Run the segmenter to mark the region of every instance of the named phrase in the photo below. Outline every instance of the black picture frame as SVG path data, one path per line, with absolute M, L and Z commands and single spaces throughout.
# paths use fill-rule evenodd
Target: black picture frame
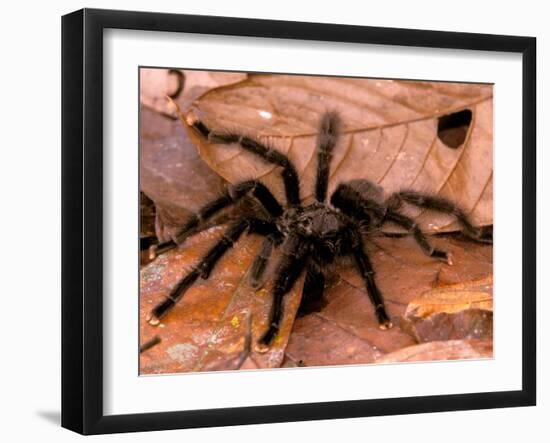
M 83 434 L 94 434 L 342 418 L 536 405 L 536 103 L 536 38 L 526 37 L 401 29 L 204 16 L 85 9 L 63 16 L 62 24 L 62 426 Z M 522 55 L 523 80 L 522 115 L 523 230 L 522 271 L 522 390 L 511 391 L 315 403 L 119 415 L 105 415 L 103 411 L 103 297 L 103 112 L 103 31 L 107 28 L 342 42 L 433 48 L 447 48 L 518 53 Z

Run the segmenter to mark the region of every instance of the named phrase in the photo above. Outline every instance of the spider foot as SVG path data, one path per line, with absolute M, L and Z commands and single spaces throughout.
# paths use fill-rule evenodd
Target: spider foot
M 148 256 L 149 260 L 153 260 L 158 256 L 157 252 L 158 248 L 158 245 L 151 245 L 149 248 L 148 252 Z
M 276 336 L 279 331 L 279 327 L 275 324 L 271 324 L 269 328 L 266 332 L 258 342 L 255 347 L 256 352 L 263 353 L 267 352 L 270 348 L 272 342 Z
M 387 314 L 383 305 L 378 305 L 376 308 L 376 314 L 378 321 L 380 330 L 387 330 L 392 328 L 393 324 L 389 318 Z
M 151 313 L 146 316 L 146 320 L 150 325 L 154 326 L 158 326 L 160 323 L 160 319 L 156 316 L 153 314 Z
M 156 326 L 160 324 L 160 319 L 166 315 L 169 311 L 175 305 L 175 301 L 171 298 L 166 298 L 163 302 L 156 306 L 146 317 L 146 321 L 152 326 Z
M 431 257 L 442 261 L 448 264 L 448 265 L 452 265 L 453 264 L 452 257 L 451 253 L 447 253 L 447 252 L 435 249 L 434 249 L 432 253 L 431 252 Z
M 149 259 L 152 260 L 168 251 L 177 247 L 176 243 L 172 241 L 167 242 L 151 245 L 148 252 L 149 252 Z
M 256 343 L 255 347 L 255 351 L 262 354 L 268 352 L 270 348 L 270 346 L 265 344 L 260 341 L 261 342 Z
M 387 330 L 392 328 L 393 327 L 393 323 L 389 320 L 386 321 L 382 323 L 379 323 L 379 329 L 383 330 Z

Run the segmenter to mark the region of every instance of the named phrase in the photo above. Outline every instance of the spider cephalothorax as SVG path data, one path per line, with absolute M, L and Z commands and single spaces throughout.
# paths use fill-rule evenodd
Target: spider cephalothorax
M 178 282 L 165 299 L 153 309 L 147 321 L 154 325 L 173 308 L 198 277 L 207 278 L 217 262 L 245 231 L 266 237 L 250 270 L 250 284 L 255 287 L 259 286 L 273 249 L 280 246 L 282 253 L 276 268 L 272 293 L 273 302 L 267 330 L 259 340 L 258 350 L 266 350 L 278 333 L 282 314 L 283 298 L 291 289 L 302 273 L 306 272 L 301 307 L 319 302 L 324 292 L 326 267 L 339 257 L 351 256 L 358 271 L 363 278 L 379 324 L 382 329 L 390 328 L 392 324 L 385 308 L 382 295 L 375 281 L 375 274 L 364 245 L 364 239 L 388 222 L 395 224 L 410 232 L 425 254 L 451 264 L 451 258 L 446 252 L 433 248 L 413 219 L 399 212 L 401 205 L 405 203 L 454 215 L 461 224 L 465 235 L 479 242 L 492 242 L 485 231 L 472 225 L 463 211 L 447 199 L 406 190 L 395 193 L 386 198 L 380 187 L 364 179 L 356 179 L 338 185 L 327 203 L 328 180 L 331 158 L 339 136 L 340 121 L 337 113 L 327 113 L 322 116 L 317 144 L 317 174 L 315 188 L 315 202 L 306 206 L 301 206 L 298 174 L 292 162 L 280 152 L 249 137 L 234 133 L 211 130 L 201 121 L 189 115 L 186 123 L 202 137 L 214 143 L 225 144 L 236 144 L 267 162 L 280 167 L 287 203 L 284 208 L 264 184 L 256 180 L 248 180 L 228 188 L 222 196 L 206 205 L 190 219 L 172 241 L 157 246 L 156 254 L 176 246 L 201 227 L 201 223 L 246 196 L 252 196 L 263 209 L 263 217 L 256 214 L 245 215 L 231 223 L 220 241 L 210 249 L 195 268 Z

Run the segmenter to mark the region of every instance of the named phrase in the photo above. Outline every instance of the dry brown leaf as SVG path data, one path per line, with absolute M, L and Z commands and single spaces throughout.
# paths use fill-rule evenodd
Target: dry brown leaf
M 140 71 L 140 100 L 141 104 L 163 115 L 174 117 L 176 110 L 174 105 L 166 100 L 166 96 L 177 96 L 185 86 L 185 76 L 181 70 L 141 68 Z
M 419 342 L 439 340 L 482 338 L 491 338 L 493 331 L 493 321 L 492 274 L 484 278 L 452 285 L 444 285 L 426 292 L 409 303 L 401 323 L 401 327 L 408 332 Z
M 207 280 L 199 280 L 189 289 L 173 311 L 163 318 L 160 326 L 152 326 L 144 320 L 153 307 L 165 297 L 180 278 L 194 266 L 205 252 L 220 238 L 225 227 L 214 227 L 190 238 L 177 249 L 168 252 L 141 269 L 140 298 L 140 343 L 146 343 L 158 334 L 162 339 L 160 343 L 140 355 L 141 374 L 223 370 L 257 367 L 261 368 L 278 367 L 282 363 L 285 349 L 301 296 L 302 279 L 298 281 L 294 288 L 285 298 L 283 307 L 284 313 L 280 332 L 268 352 L 257 353 L 254 346 L 267 329 L 268 315 L 271 307 L 270 286 L 255 291 L 249 286 L 246 272 L 258 251 L 260 238 L 253 236 L 245 237 L 220 260 Z
M 142 269 L 141 284 L 140 336 L 142 345 L 159 335 L 160 343 L 141 354 L 140 367 L 143 374 L 278 367 L 372 363 L 421 341 L 460 338 L 490 338 L 492 319 L 484 309 L 461 309 L 457 313 L 439 312 L 414 324 L 412 333 L 404 312 L 424 291 L 484 292 L 480 287 L 465 289 L 464 282 L 489 278 L 492 274 L 492 247 L 448 237 L 429 238 L 436 247 L 452 252 L 453 267 L 424 256 L 412 238 L 379 238 L 367 244 L 394 328 L 386 332 L 379 329 L 363 282 L 353 266 L 344 261 L 334 268 L 336 277 L 324 293 L 327 303 L 321 312 L 294 320 L 301 296 L 302 278 L 286 298 L 282 332 L 272 349 L 266 354 L 255 353 L 254 345 L 265 328 L 271 301 L 269 294 L 271 275 L 265 288 L 257 292 L 251 291 L 245 274 L 259 246 L 257 237 L 244 238 L 218 263 L 208 280 L 197 282 L 158 328 L 143 321 L 148 312 L 220 236 L 221 228 L 213 228 L 195 236 Z M 400 188 L 399 180 L 414 176 L 414 187 L 424 191 L 437 192 L 459 202 L 472 213 L 479 224 L 492 224 L 492 87 L 485 85 L 437 84 L 432 83 L 261 75 L 205 93 L 191 109 L 214 129 L 229 128 L 255 136 L 259 134 L 294 159 L 302 179 L 302 198 L 310 199 L 315 168 L 315 141 L 318 120 L 325 109 L 338 109 L 343 116 L 345 134 L 334 156 L 330 188 L 347 179 L 360 177 L 378 181 L 389 190 Z M 208 145 L 194 137 L 192 143 L 179 122 L 174 122 L 148 109 L 141 110 L 141 180 L 143 189 L 155 202 L 158 213 L 157 231 L 163 241 L 198 208 L 221 193 L 224 181 L 198 157 L 193 143 L 200 142 L 200 154 L 213 169 L 232 182 L 258 176 L 284 201 L 279 173 L 237 147 Z M 465 108 L 473 110 L 473 120 L 463 145 L 452 151 L 437 138 L 438 116 Z M 417 215 L 427 231 L 455 229 L 446 216 Z M 422 348 L 417 357 L 444 359 L 458 355 L 457 347 L 438 345 L 433 348 Z M 196 86 L 190 96 L 204 92 L 204 87 Z M 457 134 L 446 134 L 448 141 Z
M 492 275 L 481 280 L 462 283 L 448 287 L 444 287 L 425 292 L 418 298 L 411 301 L 408 306 L 405 315 L 408 318 L 426 318 L 431 315 L 438 313 L 454 313 L 472 308 L 492 311 L 493 307 L 492 288 Z
M 178 69 L 150 68 L 140 68 L 140 100 L 141 104 L 158 113 L 177 120 L 176 105 L 165 97 L 172 97 L 178 104 L 182 105 L 210 89 L 224 85 L 235 83 L 246 78 L 247 74 L 243 73 L 218 72 L 214 71 L 201 71 Z
M 183 71 L 186 79 L 186 93 L 182 100 L 176 100 L 176 102 L 180 107 L 199 97 L 201 95 L 212 89 L 237 83 L 247 78 L 248 74 L 241 72 L 204 71 L 184 69 Z
M 286 299 L 281 338 L 269 354 L 254 353 L 254 344 L 266 327 L 267 312 L 270 305 L 269 285 L 257 292 L 251 291 L 245 274 L 260 244 L 257 237 L 244 237 L 218 264 L 208 280 L 197 282 L 179 303 L 177 308 L 164 319 L 160 327 L 151 326 L 143 320 L 154 305 L 165 296 L 175 283 L 219 237 L 224 227 L 217 227 L 191 237 L 178 249 L 161 256 L 141 271 L 141 344 L 146 343 L 158 334 L 162 339 L 161 343 L 141 355 L 141 374 L 169 373 L 206 370 L 252 369 L 281 366 L 313 366 L 373 363 L 386 355 L 415 344 L 414 334 L 404 328 L 402 320 L 408 305 L 429 289 L 464 290 L 464 281 L 475 281 L 477 285 L 470 285 L 477 290 L 489 281 L 492 270 L 492 247 L 449 237 L 432 238 L 435 245 L 452 253 L 455 259 L 453 267 L 428 258 L 420 250 L 412 238 L 379 238 L 368 246 L 379 286 L 385 297 L 388 311 L 395 325 L 391 330 L 379 330 L 363 281 L 354 268 L 344 261 L 336 267 L 325 293 L 326 304 L 321 311 L 295 320 L 294 316 L 301 297 L 301 280 Z M 470 308 L 448 322 L 429 320 L 417 325 L 417 335 L 433 339 L 458 337 L 461 328 L 470 331 L 482 328 L 479 337 L 489 339 L 492 328 L 492 316 L 483 323 L 478 311 Z M 456 354 L 456 348 L 437 348 L 445 359 L 444 351 L 448 349 L 451 357 Z M 431 358 L 429 354 L 419 354 L 418 359 L 424 356 Z
M 380 183 L 388 194 L 405 187 L 446 197 L 460 204 L 478 225 L 492 225 L 492 85 L 445 83 L 281 75 L 250 75 L 247 79 L 232 85 L 213 89 L 196 100 L 188 110 L 214 130 L 229 130 L 250 135 L 273 146 L 290 157 L 296 166 L 301 180 L 301 197 L 306 201 L 311 200 L 316 167 L 315 144 L 320 119 L 325 110 L 337 110 L 343 118 L 343 133 L 332 162 L 329 192 L 342 182 L 357 178 L 365 178 Z M 282 202 L 284 194 L 278 169 L 237 147 L 210 144 L 192 132 L 191 137 L 199 148 L 200 155 L 216 172 L 232 183 L 251 178 L 260 178 Z M 457 149 L 449 148 L 438 137 L 438 117 L 466 109 L 472 111 L 472 119 L 464 143 Z M 456 230 L 457 225 L 451 216 L 408 209 L 427 232 Z
M 376 348 L 365 340 L 351 333 L 334 322 L 328 321 L 321 316 L 316 314 L 296 319 L 290 340 L 286 350 L 287 366 L 319 366 L 373 363 L 379 352 Z
M 148 249 L 151 245 L 156 243 L 157 241 L 155 229 L 156 209 L 153 201 L 149 198 L 140 190 L 140 265 L 147 264 L 150 260 Z
M 385 363 L 406 362 L 429 361 L 451 360 L 464 359 L 484 359 L 493 357 L 493 343 L 492 339 L 487 339 L 481 340 L 474 339 L 470 340 L 459 340 L 437 341 L 411 346 L 386 355 L 377 360 L 377 363 Z
M 140 190 L 140 238 L 144 238 L 151 237 L 155 235 L 155 207 L 153 201 L 142 192 Z
M 187 221 L 188 217 L 206 202 L 218 196 L 223 190 L 224 180 L 207 166 L 199 156 L 195 147 L 179 122 L 165 117 L 177 118 L 175 112 L 178 106 L 185 106 L 195 98 L 212 88 L 237 82 L 247 77 L 245 73 L 234 73 L 148 68 L 142 68 L 140 72 L 140 188 L 154 201 L 156 208 L 156 234 L 160 241 L 167 241 Z M 177 92 L 176 78 L 181 79 L 183 88 L 173 100 L 166 97 Z M 184 77 L 174 76 L 175 71 Z
M 196 212 L 206 201 L 218 197 L 224 188 L 224 180 L 208 167 L 202 160 L 179 122 L 170 120 L 147 108 L 142 107 L 140 113 L 140 189 L 150 198 L 154 201 L 156 209 L 156 233 L 161 242 L 169 239 L 171 234 L 178 230 L 192 213 Z
M 431 315 L 424 319 L 419 319 L 415 318 L 411 319 L 404 318 L 401 322 L 401 329 L 409 333 L 419 343 L 435 341 L 462 339 L 490 339 L 493 335 L 493 312 L 480 309 L 469 309 L 453 313 L 442 312 Z
M 407 307 L 425 291 L 464 290 L 464 282 L 473 281 L 469 286 L 477 290 L 485 287 L 492 278 L 492 246 L 474 243 L 449 236 L 430 239 L 438 248 L 450 252 L 454 258 L 454 264 L 450 266 L 426 257 L 412 238 L 379 238 L 367 244 L 379 287 L 383 294 L 388 312 L 394 324 L 391 330 L 380 330 L 363 281 L 351 263 L 343 262 L 335 268 L 335 278 L 328 283 L 324 296 L 325 305 L 320 312 L 296 319 L 286 352 L 285 366 L 318 366 L 334 364 L 376 363 L 383 356 L 428 340 L 448 340 L 456 338 L 480 338 L 489 339 L 492 335 L 492 316 L 490 312 L 470 309 L 446 318 L 444 313 L 413 323 L 404 317 Z

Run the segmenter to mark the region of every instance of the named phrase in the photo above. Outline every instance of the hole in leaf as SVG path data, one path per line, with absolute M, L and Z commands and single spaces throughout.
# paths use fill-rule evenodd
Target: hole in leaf
M 456 149 L 464 143 L 472 118 L 472 111 L 468 109 L 439 117 L 438 124 L 438 138 L 447 146 L 451 148 Z

